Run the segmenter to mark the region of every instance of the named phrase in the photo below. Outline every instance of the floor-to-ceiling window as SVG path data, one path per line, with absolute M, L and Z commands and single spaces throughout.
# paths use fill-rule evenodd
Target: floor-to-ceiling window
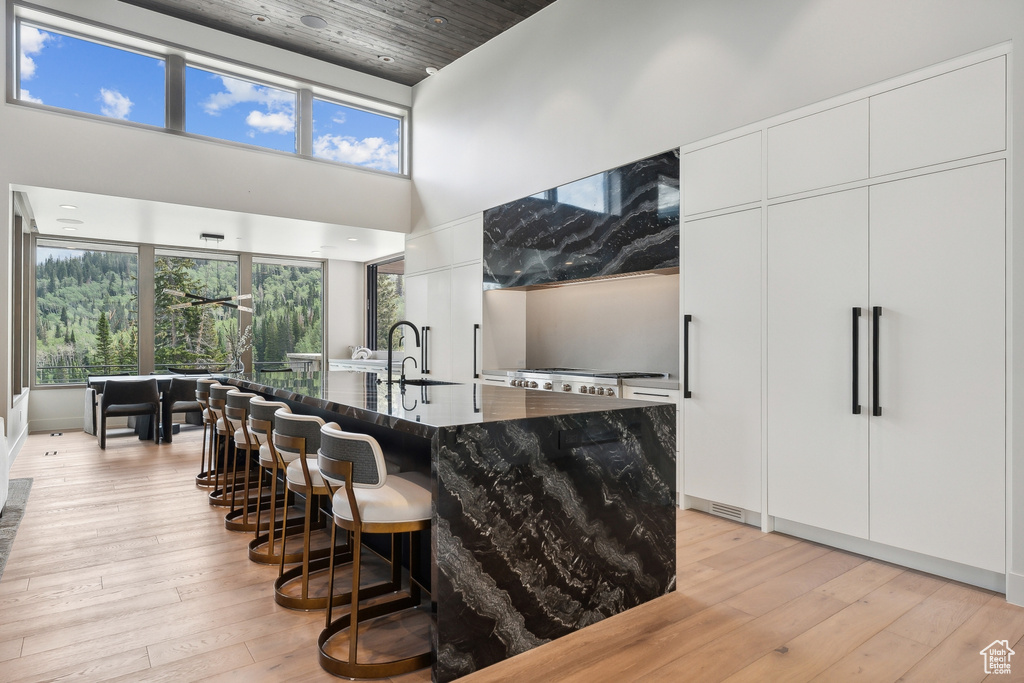
M 44 239 L 36 243 L 35 322 L 35 382 L 40 385 L 82 383 L 89 374 L 138 373 L 138 321 L 137 300 L 138 255 L 135 249 Z
M 386 349 L 388 331 L 393 324 L 404 318 L 405 308 L 404 269 L 404 256 L 370 264 L 367 268 L 367 346 L 375 350 Z
M 215 303 L 209 301 L 239 296 L 239 268 L 237 258 L 173 251 L 157 250 L 154 268 L 155 299 L 154 322 L 154 358 L 156 371 L 178 368 L 205 368 L 218 371 L 226 369 L 236 361 L 239 339 L 238 305 L 246 306 L 247 300 L 236 299 Z
M 252 265 L 252 286 L 253 304 L 252 349 L 254 369 L 263 371 L 286 367 L 297 369 L 320 367 L 311 355 L 323 355 L 323 268 L 320 262 L 286 261 L 254 258 Z

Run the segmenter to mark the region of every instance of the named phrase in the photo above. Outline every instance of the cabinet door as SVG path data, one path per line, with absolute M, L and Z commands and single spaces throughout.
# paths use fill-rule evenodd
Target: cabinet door
M 425 342 L 427 346 L 427 364 L 431 378 L 447 379 L 451 371 L 451 304 L 450 269 L 405 277 L 406 298 L 406 318 L 419 328 L 428 327 Z M 415 357 L 419 364 L 423 355 L 422 350 L 414 347 L 411 337 L 403 327 L 403 333 L 407 335 L 404 355 Z
M 1005 447 L 1005 196 L 1004 163 L 999 161 L 874 186 L 870 196 L 871 304 L 880 307 L 880 416 L 871 417 L 870 498 L 871 540 L 998 572 L 1005 571 L 1004 549 Z
M 875 176 L 969 157 L 1006 149 L 1006 73 L 1005 56 L 996 58 L 873 96 L 870 101 L 870 158 L 871 174 Z
M 688 332 L 688 362 L 690 398 L 681 398 L 683 414 L 684 493 L 757 512 L 761 510 L 761 210 L 757 209 L 684 223 L 683 230 L 683 313 L 692 316 Z
M 421 235 L 407 237 L 405 248 L 405 270 L 406 274 L 412 274 L 448 266 L 452 264 L 452 231 L 449 227 L 425 233 Z
M 451 341 L 452 367 L 451 380 L 459 382 L 473 382 L 481 369 L 482 361 L 482 332 L 479 327 L 482 320 L 482 264 L 478 262 L 453 268 L 451 272 Z
M 761 134 L 760 131 L 687 153 L 683 157 L 682 199 L 684 215 L 692 215 L 704 212 L 758 201 L 761 197 Z
M 768 513 L 774 516 L 862 538 L 868 537 L 868 365 L 867 343 L 870 320 L 868 305 L 868 194 L 865 188 L 776 205 L 768 209 L 768 330 L 767 445 Z M 853 308 L 863 308 L 858 319 L 857 393 L 862 409 L 855 413 L 853 379 L 854 369 Z

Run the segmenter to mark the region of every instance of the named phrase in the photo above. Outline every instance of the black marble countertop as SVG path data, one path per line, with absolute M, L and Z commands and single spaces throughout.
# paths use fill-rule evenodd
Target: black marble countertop
M 465 384 L 422 386 L 407 385 L 403 391 L 397 382 L 391 386 L 389 402 L 387 384 L 376 384 L 377 374 L 354 371 L 317 372 L 245 375 L 229 379 L 228 383 L 247 390 L 275 396 L 323 410 L 386 426 L 415 435 L 429 438 L 437 428 L 498 422 L 540 417 L 601 412 L 658 404 L 641 401 L 576 394 L 546 392 L 500 386 Z

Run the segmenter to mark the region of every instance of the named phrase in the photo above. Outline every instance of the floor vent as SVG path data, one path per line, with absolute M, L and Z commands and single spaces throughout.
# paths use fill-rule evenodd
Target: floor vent
M 744 513 L 743 509 L 715 502 L 711 502 L 709 512 L 714 515 L 730 519 L 744 524 Z
M 54 456 L 58 455 L 58 451 L 47 451 L 44 453 L 44 457 L 47 456 Z
M 51 437 L 55 437 L 63 436 L 63 433 L 59 432 L 55 432 L 50 434 Z

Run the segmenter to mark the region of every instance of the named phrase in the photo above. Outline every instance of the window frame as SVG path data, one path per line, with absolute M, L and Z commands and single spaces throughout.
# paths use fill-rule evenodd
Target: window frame
M 27 335 L 30 342 L 30 354 L 27 354 L 31 390 L 73 389 L 86 387 L 84 382 L 42 383 L 37 382 L 38 372 L 37 348 L 38 337 L 35 329 L 38 319 L 37 272 L 36 266 L 39 243 L 43 242 L 43 247 L 75 249 L 135 254 L 137 286 L 136 301 L 136 325 L 140 324 L 141 312 L 139 302 L 141 287 L 143 283 L 139 275 L 142 269 L 140 262 L 140 245 L 125 243 L 100 241 L 33 233 L 31 237 L 30 252 L 30 262 L 32 267 L 24 273 L 24 287 L 31 285 L 31 293 L 29 305 L 30 313 L 31 333 Z M 140 333 L 138 341 L 137 355 L 140 369 L 142 366 L 142 337 Z
M 378 283 L 379 267 L 385 265 L 405 260 L 405 253 L 387 256 L 366 265 L 366 347 L 372 351 L 376 351 L 378 328 Z M 403 279 L 405 275 L 403 266 Z
M 8 0 L 8 32 L 7 85 L 6 100 L 8 104 L 107 123 L 173 134 L 207 142 L 263 153 L 290 156 L 365 172 L 407 179 L 411 177 L 411 107 L 330 85 L 260 67 L 255 67 L 233 59 L 95 22 L 59 11 Z M 166 87 L 164 126 L 157 126 L 20 100 L 20 24 L 23 20 L 34 26 L 120 49 L 165 60 L 165 85 L 180 83 L 182 88 Z M 184 112 L 184 78 L 187 65 L 224 75 L 296 92 L 296 152 L 289 152 L 184 131 L 184 121 L 178 112 Z M 312 93 L 312 97 L 375 114 L 398 119 L 400 123 L 400 170 L 394 172 L 312 156 L 312 128 L 301 123 L 312 118 L 312 99 L 303 93 Z
M 256 267 L 261 264 L 308 268 L 319 268 L 320 274 L 321 314 L 320 318 L 321 328 L 321 368 L 326 369 L 327 365 L 327 336 L 329 307 L 328 296 L 327 269 L 325 260 L 288 258 L 282 258 L 276 259 L 270 256 L 253 254 L 251 258 L 249 292 L 253 293 L 253 281 Z M 256 322 L 255 303 L 255 294 L 253 294 L 252 306 L 254 312 L 249 314 L 251 323 L 253 327 L 253 344 L 255 347 L 255 326 Z M 255 371 L 254 349 L 250 349 L 250 367 Z
M 166 130 L 168 104 L 167 83 L 170 65 L 167 54 L 153 49 L 149 50 L 82 32 L 51 25 L 15 13 L 14 20 L 13 52 L 10 58 L 13 64 L 9 102 L 64 114 L 84 117 L 95 120 L 139 127 L 151 130 Z M 109 48 L 131 53 L 159 60 L 164 63 L 163 80 L 162 88 L 164 92 L 164 122 L 162 126 L 124 119 L 21 99 L 22 86 L 21 71 L 21 29 L 23 25 Z

